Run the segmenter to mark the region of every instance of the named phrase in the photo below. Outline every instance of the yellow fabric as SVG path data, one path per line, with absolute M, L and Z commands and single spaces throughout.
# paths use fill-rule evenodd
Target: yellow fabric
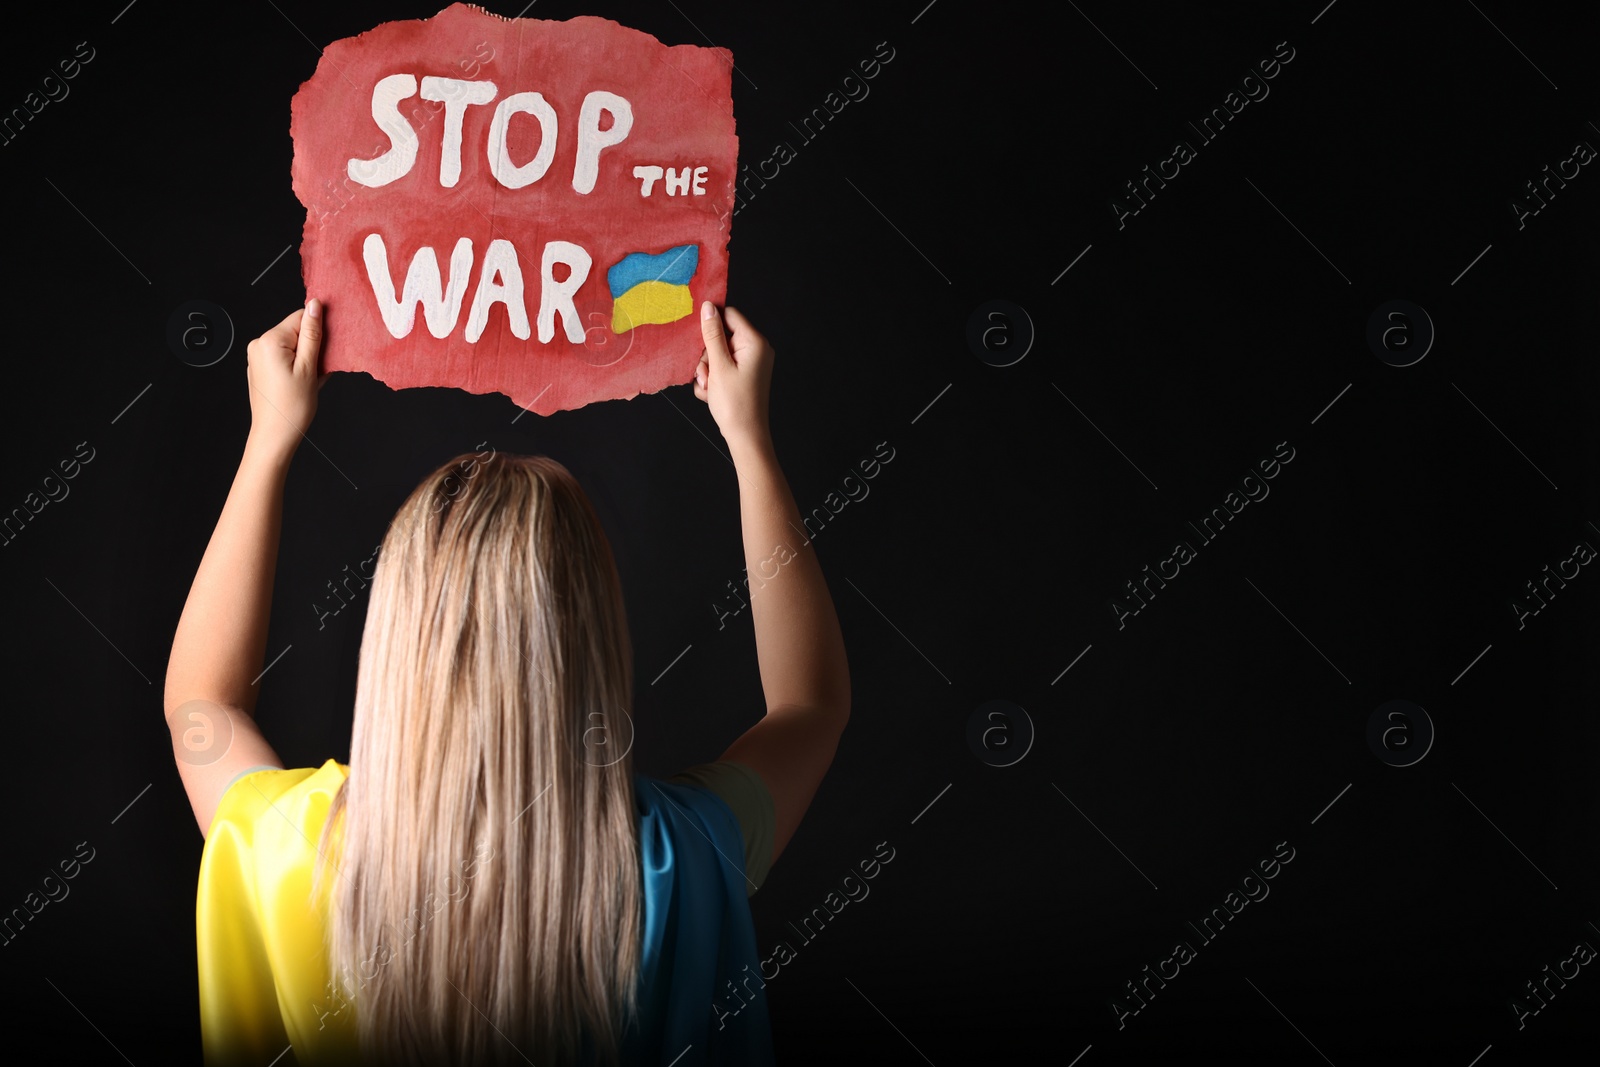
M 654 280 L 646 280 L 635 285 L 614 300 L 612 330 L 617 335 L 641 325 L 670 323 L 690 315 L 695 309 L 688 285 L 676 285 Z
M 320 902 L 311 901 L 311 884 L 317 844 L 334 794 L 348 774 L 348 767 L 330 759 L 320 767 L 249 772 L 230 785 L 218 806 L 202 856 L 197 897 L 197 941 L 202 1040 L 206 1065 L 272 1064 L 291 1044 L 300 1065 L 355 1063 L 353 1005 L 332 997 L 324 941 L 326 895 L 337 873 L 330 867 Z

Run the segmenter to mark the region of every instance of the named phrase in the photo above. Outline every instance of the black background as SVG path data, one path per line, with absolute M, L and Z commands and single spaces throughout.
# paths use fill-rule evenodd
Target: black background
M 743 206 L 732 227 L 730 297 L 776 344 L 772 429 L 800 509 L 810 512 L 884 441 L 895 457 L 815 538 L 849 647 L 855 710 L 832 773 L 752 908 L 763 953 L 786 938 L 799 953 L 767 987 L 780 1061 L 1138 1063 L 1206 1053 L 1268 1063 L 1539 1063 L 1592 1046 L 1600 973 L 1589 965 L 1520 1030 L 1509 1002 L 1583 940 L 1598 947 L 1593 565 L 1519 628 L 1510 601 L 1582 540 L 1600 548 L 1595 489 L 1595 235 L 1600 174 L 1589 164 L 1520 229 L 1510 201 L 1582 140 L 1597 146 L 1592 20 L 1575 5 L 1308 3 L 1168 8 L 911 1 L 884 5 L 570 4 L 547 0 L 528 16 L 603 14 L 672 43 L 730 46 L 742 162 L 793 141 L 799 156 Z M 0 153 L 6 219 L 9 340 L 0 507 L 8 513 L 84 440 L 96 456 L 0 555 L 8 619 L 3 911 L 86 840 L 96 857 L 0 954 L 7 1018 L 82 1063 L 199 1061 L 193 904 L 201 842 L 174 768 L 159 693 L 173 630 L 249 429 L 243 346 L 303 300 L 296 253 L 305 212 L 290 190 L 289 100 L 326 43 L 435 6 L 257 3 L 225 7 L 113 3 L 32 6 L 8 17 L 0 109 L 15 107 L 83 40 L 95 57 Z M 716 603 L 743 566 L 734 475 L 712 418 L 686 387 L 539 418 L 498 395 L 388 388 L 350 373 L 331 380 L 289 478 L 268 655 L 291 648 L 264 682 L 258 718 L 289 767 L 346 759 L 363 602 L 317 626 L 324 584 L 371 554 L 397 504 L 429 468 L 478 446 L 556 456 L 578 475 L 602 514 L 623 574 L 636 650 L 638 769 L 657 776 L 716 756 L 762 709 L 749 613 L 717 623 Z M 1281 841 L 1295 851 L 1270 888 L 1120 1030 L 1111 1003 Z M 219 364 L 186 366 L 165 343 L 168 317 L 192 298 L 222 305 L 240 334 Z M 1390 367 L 1365 342 L 1368 314 L 1393 298 L 1425 307 L 1438 337 L 1421 363 Z M 1438 733 L 1421 763 L 1391 768 L 1366 743 L 1368 716 L 1392 698 L 1422 705 Z M 1020 363 L 990 367 L 967 346 L 968 316 L 991 298 L 1025 307 L 1038 336 Z M 996 697 L 1026 708 L 1037 737 L 1015 766 L 989 767 L 966 744 L 973 709 Z M 1186 128 L 1285 40 L 1295 56 L 1211 145 Z M 1210 546 L 1187 530 L 1282 441 L 1295 456 Z M 790 930 L 883 841 L 896 857 L 809 945 Z M 1182 537 L 1199 555 L 1120 630 L 1109 600 Z M 895 56 L 810 145 L 789 131 L 883 41 Z M 1110 201 L 1184 137 L 1198 157 L 1120 229 Z

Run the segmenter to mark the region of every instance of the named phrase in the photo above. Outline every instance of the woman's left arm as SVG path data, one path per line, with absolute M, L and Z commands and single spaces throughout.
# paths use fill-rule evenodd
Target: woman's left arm
M 248 345 L 247 377 L 253 419 L 237 474 L 193 582 L 177 627 L 165 679 L 164 706 L 179 772 L 203 836 L 208 832 L 217 804 L 231 782 L 246 769 L 283 764 L 258 729 L 253 717 L 264 660 L 286 475 L 295 451 L 315 415 L 317 394 L 327 375 L 318 374 L 323 324 L 321 302 L 313 300 Z

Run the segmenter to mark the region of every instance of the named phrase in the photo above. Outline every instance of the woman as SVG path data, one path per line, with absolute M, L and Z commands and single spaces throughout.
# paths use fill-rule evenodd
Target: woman
M 350 764 L 286 770 L 251 718 L 261 676 L 286 469 L 316 410 L 323 309 L 315 299 L 248 346 L 252 423 L 241 464 L 178 624 L 164 689 L 178 769 L 205 840 L 197 905 L 202 1031 L 208 1064 L 269 1064 L 292 1048 L 298 1063 L 770 1063 L 771 1038 L 747 900 L 793 835 L 833 757 L 850 709 L 846 657 L 831 599 L 810 545 L 792 548 L 800 518 L 773 451 L 767 416 L 773 349 L 730 307 L 731 342 L 715 306 L 702 306 L 704 349 L 694 385 L 728 442 L 739 479 L 744 548 L 751 571 L 777 557 L 779 572 L 749 591 L 767 713 L 717 759 L 661 783 L 632 773 L 631 654 L 616 568 L 597 516 L 565 467 L 545 457 L 465 456 L 434 471 L 406 500 L 384 540 L 372 584 L 360 658 Z

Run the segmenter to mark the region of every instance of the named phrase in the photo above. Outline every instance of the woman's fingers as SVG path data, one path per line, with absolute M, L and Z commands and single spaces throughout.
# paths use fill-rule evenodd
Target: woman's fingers
M 693 387 L 694 394 L 698 399 L 708 402 L 709 362 L 709 354 L 703 351 L 700 362 L 696 369 Z
M 702 303 L 701 316 L 702 333 L 709 359 L 712 364 L 721 364 L 731 361 L 727 340 L 723 325 L 722 319 L 713 303 L 708 300 Z
M 752 342 L 760 340 L 760 336 L 748 319 L 734 307 L 729 306 L 725 310 L 725 317 L 732 334 L 733 350 L 736 352 L 750 346 Z
M 296 364 L 312 373 L 317 369 L 323 332 L 323 309 L 320 300 L 312 298 L 307 303 L 299 323 L 296 351 Z
M 286 353 L 288 359 L 292 361 L 296 353 L 297 341 L 304 312 L 304 307 L 290 313 L 285 319 L 262 335 L 260 339 L 266 347 L 276 352 Z

